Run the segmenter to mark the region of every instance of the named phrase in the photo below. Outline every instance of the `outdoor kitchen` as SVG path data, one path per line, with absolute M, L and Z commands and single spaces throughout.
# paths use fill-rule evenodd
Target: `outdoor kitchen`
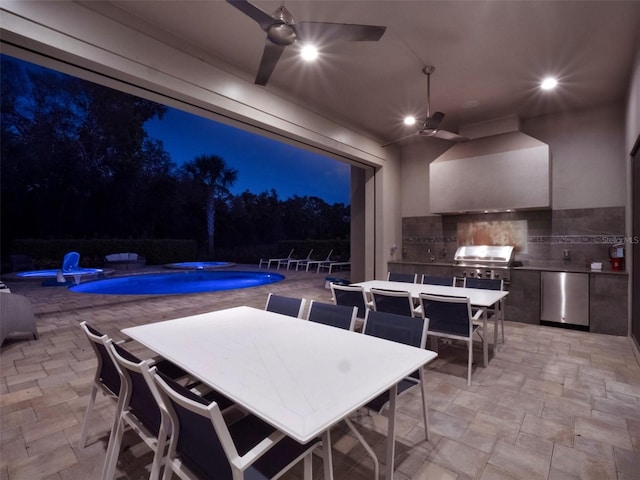
M 402 247 L 389 264 L 389 271 L 424 273 L 439 275 L 455 275 L 461 283 L 463 277 L 502 278 L 509 293 L 506 318 L 512 321 L 541 324 L 541 272 L 561 272 L 580 273 L 588 275 L 589 331 L 624 336 L 627 328 L 627 275 L 625 271 L 612 270 L 613 259 L 609 258 L 610 248 L 623 241 L 624 223 L 624 207 L 596 209 L 544 210 L 520 212 L 407 217 L 402 221 Z M 458 257 L 460 247 L 476 245 L 512 246 L 508 251 L 513 255 L 472 260 Z

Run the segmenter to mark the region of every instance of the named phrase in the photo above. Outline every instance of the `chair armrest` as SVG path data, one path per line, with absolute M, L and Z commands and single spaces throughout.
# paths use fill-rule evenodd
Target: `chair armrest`
M 246 453 L 242 456 L 231 459 L 231 462 L 239 469 L 243 471 L 251 465 L 286 436 L 284 433 L 276 430 Z
M 472 318 L 473 322 L 474 321 L 480 320 L 481 316 L 486 312 L 486 308 L 479 308 L 475 313 Z

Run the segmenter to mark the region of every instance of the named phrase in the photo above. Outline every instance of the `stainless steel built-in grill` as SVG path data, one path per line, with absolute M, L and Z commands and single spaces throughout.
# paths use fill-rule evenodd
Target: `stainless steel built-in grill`
M 456 276 L 460 277 L 481 278 L 500 278 L 507 282 L 510 280 L 510 273 L 514 258 L 514 246 L 509 246 L 468 245 L 459 247 L 454 256 L 455 267 L 454 269 Z

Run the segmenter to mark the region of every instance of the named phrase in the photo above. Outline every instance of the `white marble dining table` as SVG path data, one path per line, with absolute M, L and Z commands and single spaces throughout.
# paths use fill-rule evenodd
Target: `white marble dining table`
M 391 391 L 387 444 L 386 479 L 393 478 L 395 448 L 395 400 L 398 381 L 437 357 L 435 352 L 249 307 L 243 306 L 197 315 L 123 329 L 122 333 L 173 362 L 211 387 L 227 396 L 239 405 L 301 443 L 321 435 L 323 441 L 324 479 L 333 479 L 330 428 L 385 391 Z
M 369 292 L 371 288 L 402 291 L 408 291 L 415 300 L 418 300 L 420 293 L 424 293 L 434 295 L 468 297 L 470 304 L 474 307 L 484 309 L 483 316 L 483 328 L 486 333 L 488 320 L 487 309 L 498 305 L 497 314 L 493 316 L 494 328 L 493 350 L 494 354 L 497 349 L 498 341 L 498 324 L 505 312 L 505 302 L 509 291 L 458 287 L 416 283 L 388 281 L 384 280 L 371 280 L 352 284 L 364 287 L 365 291 Z M 488 340 L 483 343 L 483 361 L 485 368 L 488 364 Z

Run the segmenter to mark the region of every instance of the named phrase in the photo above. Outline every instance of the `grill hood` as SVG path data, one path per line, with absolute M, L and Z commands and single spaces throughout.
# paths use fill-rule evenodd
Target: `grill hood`
M 551 162 L 549 145 L 519 131 L 510 131 L 503 133 L 495 134 L 456 144 L 429 165 L 430 177 L 430 209 L 432 213 L 496 212 L 509 210 L 546 209 L 551 208 Z

